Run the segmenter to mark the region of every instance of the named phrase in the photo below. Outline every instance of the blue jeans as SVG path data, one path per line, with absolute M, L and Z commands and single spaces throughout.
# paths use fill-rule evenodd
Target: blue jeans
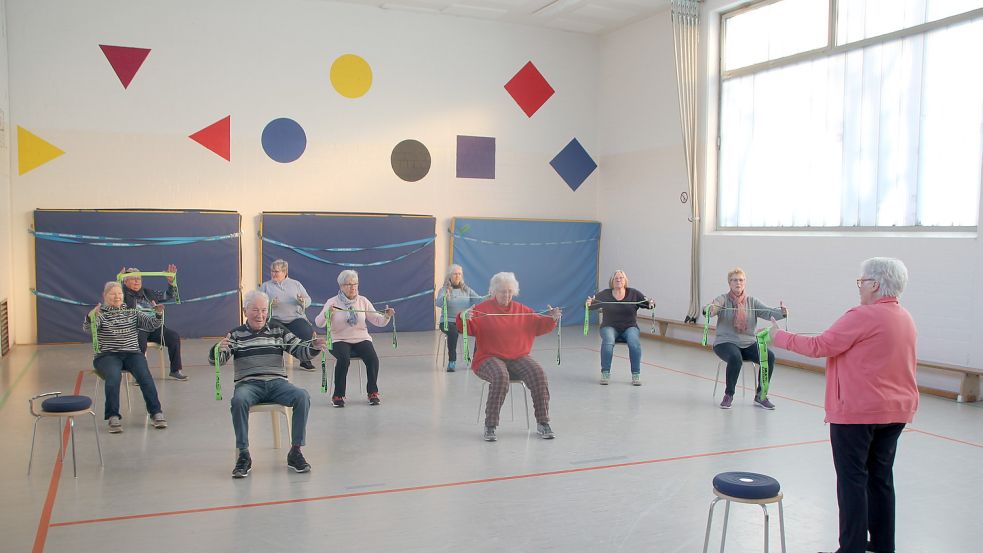
M 611 326 L 600 327 L 600 334 L 602 339 L 601 352 L 601 372 L 610 372 L 615 342 L 622 339 L 628 346 L 631 369 L 632 374 L 640 374 L 641 347 L 640 342 L 640 332 L 638 327 L 631 327 L 619 333 Z
M 108 419 L 114 416 L 121 417 L 119 410 L 119 397 L 122 378 L 122 371 L 130 372 L 138 383 L 143 395 L 148 413 L 152 415 L 162 412 L 155 384 L 148 368 L 145 356 L 139 352 L 111 352 L 97 355 L 92 362 L 97 374 L 105 381 L 105 401 L 104 418 Z
M 275 378 L 267 381 L 251 380 L 237 383 L 231 403 L 231 410 L 237 449 L 248 449 L 248 430 L 249 408 L 257 403 L 272 403 L 292 407 L 292 446 L 305 446 L 305 434 L 310 405 L 309 393 L 304 389 L 296 387 L 284 378 Z

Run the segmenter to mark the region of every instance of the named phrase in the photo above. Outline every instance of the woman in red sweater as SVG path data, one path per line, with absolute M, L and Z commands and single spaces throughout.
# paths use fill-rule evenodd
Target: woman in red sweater
M 560 308 L 550 308 L 547 315 L 540 315 L 528 307 L 511 299 L 519 293 L 519 286 L 514 274 L 510 272 L 499 272 L 490 279 L 489 294 L 491 298 L 458 315 L 457 326 L 460 332 L 464 331 L 462 316 L 467 316 L 467 332 L 476 338 L 476 349 L 472 363 L 472 368 L 477 376 L 489 383 L 484 435 L 485 441 L 496 441 L 496 431 L 502 406 L 509 388 L 509 378 L 519 378 L 531 392 L 537 424 L 537 433 L 543 440 L 556 437 L 550 427 L 548 410 L 549 396 L 548 383 L 543 369 L 529 354 L 536 337 L 547 333 L 554 329 L 562 313 Z
M 826 420 L 829 424 L 834 467 L 837 475 L 837 495 L 839 510 L 839 553 L 893 553 L 895 549 L 895 500 L 893 468 L 899 437 L 905 425 L 911 422 L 919 402 L 916 374 L 916 329 L 911 316 L 898 301 L 908 281 L 908 271 L 900 260 L 889 258 L 872 258 L 863 262 L 857 283 L 861 304 L 849 310 L 819 336 L 803 336 L 781 331 L 773 321 L 774 346 L 812 357 L 826 357 Z

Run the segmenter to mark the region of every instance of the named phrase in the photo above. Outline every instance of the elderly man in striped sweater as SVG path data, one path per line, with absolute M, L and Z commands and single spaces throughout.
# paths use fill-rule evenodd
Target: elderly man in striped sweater
M 268 296 L 257 289 L 246 293 L 243 304 L 247 323 L 231 330 L 209 353 L 209 363 L 215 363 L 214 352 L 218 351 L 218 363 L 223 364 L 233 358 L 235 390 L 231 403 L 233 424 L 239 455 L 232 474 L 233 478 L 245 478 L 251 470 L 251 459 L 248 449 L 248 419 L 250 406 L 260 403 L 274 403 L 292 407 L 292 446 L 287 456 L 287 467 L 299 473 L 310 471 L 311 467 L 300 451 L 304 444 L 310 401 L 308 392 L 288 382 L 282 354 L 284 350 L 302 361 L 311 361 L 325 345 L 324 338 L 315 338 L 311 341 L 301 340 L 275 319 L 268 322 Z

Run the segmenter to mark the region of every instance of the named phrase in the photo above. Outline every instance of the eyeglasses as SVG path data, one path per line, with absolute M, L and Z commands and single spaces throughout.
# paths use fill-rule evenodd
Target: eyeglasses
M 861 278 L 856 280 L 857 285 L 858 289 L 863 287 L 863 283 L 869 281 L 875 281 L 875 279 L 867 278 Z
M 342 285 L 343 286 L 358 286 L 358 282 L 349 282 Z

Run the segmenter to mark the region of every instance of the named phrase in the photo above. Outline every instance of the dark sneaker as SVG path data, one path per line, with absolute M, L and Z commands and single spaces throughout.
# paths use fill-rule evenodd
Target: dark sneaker
M 641 386 L 642 384 L 641 380 L 640 379 L 640 374 L 632 374 L 631 379 L 631 384 L 634 386 Z
M 456 361 L 449 361 L 447 367 L 447 372 L 455 372 L 456 368 Z
M 369 404 L 375 406 L 380 405 L 381 401 L 380 396 L 378 392 L 368 393 L 368 400 Z
M 334 407 L 339 408 L 341 408 L 345 406 L 345 398 L 342 396 L 334 396 L 332 399 L 332 403 Z
M 537 434 L 543 439 L 552 439 L 556 437 L 552 430 L 549 423 L 537 423 Z
M 251 458 L 248 452 L 240 452 L 236 464 L 232 473 L 232 477 L 236 479 L 246 478 L 251 470 Z
M 757 396 L 755 396 L 754 402 L 757 406 L 767 410 L 775 410 L 775 405 L 766 397 L 761 399 Z
M 602 372 L 601 374 L 601 378 L 599 383 L 602 385 L 608 385 L 610 381 L 610 372 Z
M 732 407 L 733 399 L 733 395 L 727 394 L 725 393 L 722 400 L 720 404 L 720 409 L 729 409 Z
M 314 366 L 310 361 L 303 361 L 305 362 L 301 362 L 299 368 L 302 370 L 312 372 L 317 370 Z
M 484 441 L 492 442 L 497 441 L 496 431 L 496 427 L 492 426 L 486 426 L 484 430 L 483 437 Z
M 311 466 L 304 457 L 300 449 L 291 449 L 287 456 L 287 464 L 289 468 L 298 473 L 305 473 L 311 471 Z
M 180 370 L 170 372 L 168 378 L 180 381 L 187 381 L 188 377 Z
M 123 430 L 120 417 L 116 416 L 111 416 L 108 420 L 109 433 L 122 433 Z
M 152 423 L 155 429 L 162 429 L 167 428 L 168 424 L 162 412 L 158 412 L 152 416 Z

